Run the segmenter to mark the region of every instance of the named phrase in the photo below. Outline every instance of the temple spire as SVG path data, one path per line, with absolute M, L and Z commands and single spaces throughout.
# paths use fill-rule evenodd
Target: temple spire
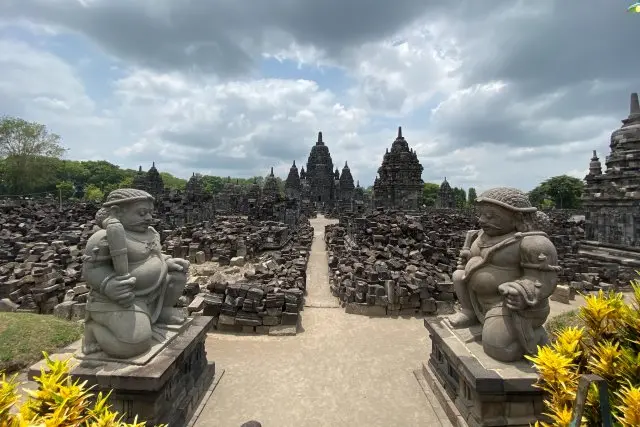
M 402 133 L 402 128 L 400 125 L 398 128 L 398 133 L 397 137 L 398 139 L 403 138 Z
M 316 146 L 317 145 L 324 145 L 323 140 L 322 132 L 320 132 L 322 131 L 318 132 L 318 137 Z
M 296 167 L 296 164 L 294 159 L 292 167 Z
M 271 167 L 270 173 L 270 177 L 273 177 L 274 175 L 273 167 Z
M 346 160 L 345 162 L 345 166 L 343 167 L 348 168 L 348 164 Z
M 638 93 L 633 93 L 631 94 L 630 103 L 630 117 L 640 115 L 640 101 L 639 103 Z

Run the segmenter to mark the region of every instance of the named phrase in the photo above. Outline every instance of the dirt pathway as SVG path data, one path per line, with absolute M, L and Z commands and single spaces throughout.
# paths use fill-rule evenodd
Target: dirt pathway
M 308 269 L 307 304 L 302 315 L 303 330 L 296 336 L 285 337 L 212 334 L 207 339 L 207 354 L 225 373 L 197 421 L 196 427 L 238 427 L 244 422 L 254 418 L 265 427 L 377 427 L 429 427 L 450 426 L 441 409 L 431 405 L 412 373 L 428 357 L 429 345 L 426 331 L 420 319 L 371 318 L 345 314 L 329 291 L 327 260 L 324 242 L 324 226 L 331 222 L 320 216 L 312 221 L 315 233 Z
M 314 227 L 314 239 L 312 243 L 308 266 L 307 267 L 307 294 L 305 298 L 305 307 L 320 308 L 339 308 L 338 299 L 330 293 L 329 282 L 328 257 L 324 240 L 324 227 L 329 224 L 335 224 L 338 220 L 329 220 L 320 215 L 319 217 L 313 220 L 312 224 Z

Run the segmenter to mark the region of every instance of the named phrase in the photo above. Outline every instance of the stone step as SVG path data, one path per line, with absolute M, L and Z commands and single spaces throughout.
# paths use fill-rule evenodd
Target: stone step
M 619 248 L 607 247 L 600 245 L 588 243 L 581 243 L 578 254 L 587 258 L 605 262 L 609 262 L 631 267 L 640 267 L 640 253 L 633 250 L 628 250 Z

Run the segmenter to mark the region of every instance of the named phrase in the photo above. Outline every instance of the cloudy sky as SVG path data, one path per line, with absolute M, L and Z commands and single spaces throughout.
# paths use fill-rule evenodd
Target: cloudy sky
M 628 114 L 630 92 L 640 91 L 640 15 L 627 14 L 625 0 L 320 0 L 0 0 L 0 112 L 42 122 L 63 138 L 70 159 L 104 159 L 125 167 L 149 167 L 154 160 L 159 169 L 186 178 L 193 172 L 244 177 L 266 174 L 271 166 L 284 178 L 293 160 L 303 165 L 320 129 L 338 167 L 348 160 L 354 177 L 366 186 L 371 185 L 385 150 L 394 141 L 398 125 L 424 165 L 423 180 L 440 183 L 445 176 L 454 185 L 481 189 L 505 184 L 529 190 L 547 177 L 566 173 L 583 178 L 593 149 L 607 155 L 610 134 Z

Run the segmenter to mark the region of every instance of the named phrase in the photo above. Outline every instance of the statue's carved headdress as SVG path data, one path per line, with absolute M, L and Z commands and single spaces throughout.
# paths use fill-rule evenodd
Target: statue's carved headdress
M 110 215 L 110 207 L 125 204 L 146 200 L 153 202 L 154 198 L 148 192 L 137 189 L 125 188 L 115 190 L 108 194 L 107 200 L 106 200 L 96 214 L 95 219 L 98 226 L 103 227 L 104 222 Z
M 483 192 L 476 200 L 477 203 L 491 203 L 512 211 L 524 213 L 529 213 L 536 212 L 537 208 L 533 207 L 526 193 L 514 188 L 502 187 L 497 187 Z
M 520 232 L 538 230 L 544 225 L 542 222 L 543 218 L 537 215 L 537 208 L 532 205 L 526 193 L 515 188 L 503 187 L 497 187 L 484 192 L 476 199 L 476 203 L 483 203 L 496 205 L 514 213 L 518 218 L 516 227 Z
M 106 202 L 103 203 L 102 207 L 107 207 L 124 204 L 146 200 L 153 202 L 154 200 L 153 196 L 147 192 L 142 190 L 129 188 L 122 189 L 118 189 L 111 192 L 108 196 Z

